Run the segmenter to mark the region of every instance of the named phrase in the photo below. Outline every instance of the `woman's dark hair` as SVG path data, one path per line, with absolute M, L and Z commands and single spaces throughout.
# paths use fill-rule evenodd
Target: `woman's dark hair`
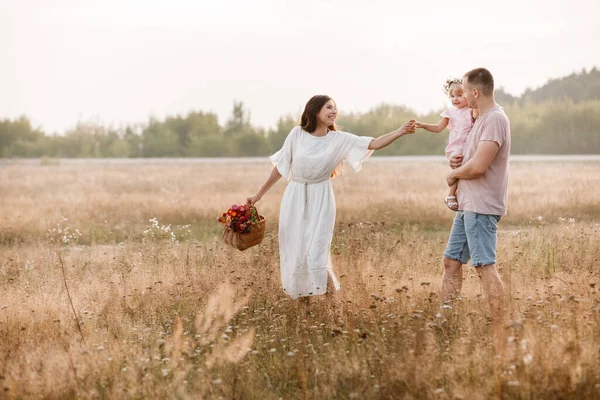
M 330 100 L 332 100 L 332 98 L 326 95 L 315 95 L 307 102 L 304 110 L 301 117 L 301 122 L 300 126 L 307 132 L 311 133 L 315 131 L 317 127 L 317 116 L 321 110 L 324 105 Z M 330 130 L 336 131 L 337 129 L 335 123 L 327 127 Z

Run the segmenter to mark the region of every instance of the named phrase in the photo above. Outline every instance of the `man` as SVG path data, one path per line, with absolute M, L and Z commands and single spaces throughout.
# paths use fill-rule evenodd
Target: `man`
M 449 187 L 458 181 L 458 196 L 459 210 L 456 214 L 444 256 L 444 270 L 441 292 L 442 300 L 446 305 L 460 292 L 462 284 L 462 265 L 468 263 L 469 257 L 480 278 L 491 308 L 493 333 L 500 334 L 504 318 L 504 287 L 496 268 L 497 223 L 507 211 L 508 168 L 511 140 L 509 120 L 501 107 L 495 102 L 493 77 L 487 69 L 477 68 L 466 73 L 462 80 L 464 95 L 470 107 L 478 110 L 479 115 L 465 142 L 463 155 L 451 158 L 450 165 L 453 169 L 446 178 Z

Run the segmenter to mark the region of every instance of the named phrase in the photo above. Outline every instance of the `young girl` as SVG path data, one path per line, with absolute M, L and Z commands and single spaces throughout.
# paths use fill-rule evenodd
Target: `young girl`
M 427 124 L 416 121 L 415 127 L 424 129 L 430 132 L 441 133 L 447 126 L 450 131 L 448 143 L 445 152 L 448 159 L 455 154 L 462 154 L 464 144 L 467 136 L 473 126 L 474 120 L 477 116 L 477 110 L 469 108 L 466 100 L 463 95 L 462 80 L 455 78 L 447 79 L 444 85 L 444 91 L 454 107 L 446 109 L 441 115 L 442 119 L 436 124 Z M 445 201 L 446 204 L 451 210 L 458 211 L 458 204 L 456 194 L 457 184 L 454 184 L 450 189 Z

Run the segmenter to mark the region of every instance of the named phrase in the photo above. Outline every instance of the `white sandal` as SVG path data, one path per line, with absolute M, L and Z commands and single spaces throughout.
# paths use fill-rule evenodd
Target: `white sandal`
M 459 205 L 457 201 L 457 197 L 455 196 L 450 195 L 445 198 L 445 203 L 448 207 L 450 209 L 454 211 L 457 211 Z

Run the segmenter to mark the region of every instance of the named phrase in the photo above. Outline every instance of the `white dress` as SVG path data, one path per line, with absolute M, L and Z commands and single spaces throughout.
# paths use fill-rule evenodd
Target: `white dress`
M 333 271 L 330 250 L 334 228 L 336 211 L 335 200 L 330 179 L 342 173 L 343 162 L 347 162 L 356 172 L 361 169 L 363 161 L 373 153 L 368 147 L 373 138 L 369 137 L 361 137 L 341 131 L 329 131 L 327 135 L 322 137 L 314 136 L 297 126 L 292 129 L 280 150 L 269 158 L 282 176 L 289 181 L 284 193 L 280 207 L 279 232 L 280 265 L 283 290 L 293 298 L 322 294 L 326 292 L 328 272 L 337 291 L 341 286 Z

